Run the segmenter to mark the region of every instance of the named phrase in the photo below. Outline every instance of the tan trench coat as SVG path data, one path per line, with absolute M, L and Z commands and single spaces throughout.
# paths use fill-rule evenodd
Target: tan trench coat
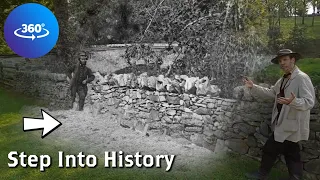
M 279 142 L 283 142 L 286 140 L 296 142 L 303 140 L 308 140 L 309 134 L 310 110 L 314 107 L 315 101 L 315 91 L 312 83 L 308 75 L 303 72 L 297 67 L 292 73 L 288 83 L 289 85 L 285 90 L 285 97 L 291 97 L 291 91 L 295 94 L 296 98 L 288 105 L 284 104 L 282 108 L 279 116 L 278 123 L 275 123 L 275 121 L 278 111 L 276 106 L 277 94 L 280 93 L 280 88 L 282 77 L 277 81 L 275 85 L 270 88 L 266 88 L 256 85 L 253 86 L 250 91 L 253 95 L 255 95 L 262 97 L 267 96 L 275 99 L 273 108 L 272 117 L 272 129 L 274 132 L 275 141 Z

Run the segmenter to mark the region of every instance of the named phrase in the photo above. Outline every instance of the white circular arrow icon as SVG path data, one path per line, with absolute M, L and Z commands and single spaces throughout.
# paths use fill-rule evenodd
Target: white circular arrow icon
M 44 28 L 42 29 L 46 31 L 46 34 L 37 36 L 37 38 L 41 38 L 45 37 L 49 35 L 49 31 L 46 29 Z
M 36 36 L 32 34 L 31 36 L 27 36 L 19 34 L 18 35 L 18 31 L 22 29 L 23 28 L 19 28 L 15 30 L 14 33 L 17 37 L 29 39 L 32 39 L 32 41 L 36 38 L 43 38 L 49 35 L 49 31 L 46 29 L 44 28 L 42 29 L 46 31 L 46 34 L 42 35 Z

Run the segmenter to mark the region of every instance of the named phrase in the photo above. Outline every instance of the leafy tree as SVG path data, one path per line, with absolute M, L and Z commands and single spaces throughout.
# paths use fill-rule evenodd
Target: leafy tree
M 207 76 L 218 85 L 218 82 L 228 95 L 236 83 L 239 83 L 239 74 L 250 74 L 250 67 L 256 66 L 257 53 L 261 51 L 261 43 L 257 37 L 257 33 L 251 25 L 260 20 L 251 16 L 249 12 L 262 13 L 242 1 L 204 1 L 200 0 L 196 1 L 185 1 L 181 0 L 175 1 L 171 1 L 159 0 L 152 4 L 145 3 L 144 5 L 139 4 L 139 10 L 133 13 L 133 19 L 138 20 L 137 24 L 141 24 L 142 30 L 138 36 L 133 37 L 138 44 L 133 46 L 128 47 L 127 52 L 125 56 L 129 65 L 135 70 L 137 60 L 141 59 L 145 60 L 147 67 L 149 62 L 156 63 L 159 57 L 152 52 L 147 50 L 151 47 L 147 44 L 142 46 L 141 43 L 152 42 L 165 42 L 169 44 L 169 48 L 165 49 L 161 54 L 171 53 L 175 54 L 174 60 L 165 73 L 169 77 L 175 74 L 183 74 L 200 77 Z M 173 46 L 174 43 L 178 46 Z
M 301 10 L 302 14 L 302 24 L 305 24 L 305 16 L 307 13 L 307 0 L 302 0 L 302 6 Z
M 307 47 L 305 46 L 307 42 L 306 31 L 306 27 L 304 26 L 295 26 L 290 33 L 289 41 L 287 43 L 287 47 L 288 47 L 295 51 L 302 51 L 302 50 Z
M 295 2 L 295 15 L 301 16 L 302 18 L 302 24 L 306 23 L 305 22 L 305 16 L 307 13 L 307 2 L 309 1 L 305 0 L 294 0 Z

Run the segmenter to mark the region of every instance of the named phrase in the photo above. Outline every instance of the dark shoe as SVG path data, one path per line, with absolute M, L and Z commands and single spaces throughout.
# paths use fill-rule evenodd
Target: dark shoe
M 286 179 L 288 180 L 301 180 L 303 175 L 303 164 L 300 162 L 293 162 L 288 160 L 287 165 L 289 174 L 289 178 Z
M 264 175 L 258 171 L 251 173 L 247 173 L 245 174 L 246 178 L 250 179 L 251 180 L 267 180 L 267 176 L 265 175 Z

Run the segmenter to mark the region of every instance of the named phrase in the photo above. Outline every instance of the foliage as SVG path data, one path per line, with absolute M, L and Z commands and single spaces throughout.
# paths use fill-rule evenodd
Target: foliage
M 307 2 L 309 1 L 305 0 L 295 0 L 295 4 L 297 8 L 296 7 L 297 12 L 296 13 L 298 16 L 302 16 L 306 15 L 307 11 Z
M 132 72 L 135 74 L 138 74 L 137 69 L 138 71 L 138 68 L 136 62 L 140 60 L 141 59 L 143 60 L 145 65 L 146 65 L 148 75 L 150 76 L 152 75 L 150 71 L 150 70 L 153 66 L 153 71 L 151 72 L 158 72 L 159 69 L 160 71 L 160 66 L 163 62 L 162 58 L 163 58 L 161 54 L 152 49 L 150 45 L 146 44 L 139 44 L 132 46 L 128 46 L 123 56 L 125 59 L 127 64 L 132 68 Z
M 282 29 L 278 26 L 273 26 L 275 27 L 269 27 L 267 35 L 268 35 L 269 39 L 268 43 L 268 47 L 270 47 L 272 51 L 277 51 L 278 49 L 282 48 L 282 45 L 280 44 L 283 44 L 282 34 L 280 29 Z
M 320 85 L 320 71 L 319 73 L 320 65 L 320 58 L 304 58 L 306 59 L 302 59 L 297 62 L 297 66 L 304 72 L 309 75 L 314 85 Z M 279 65 L 276 65 L 272 64 L 265 69 L 260 71 L 255 74 L 256 80 L 259 82 L 263 82 L 271 84 L 273 84 L 281 77 L 283 73 L 281 71 L 279 67 Z
M 59 59 L 54 63 L 53 70 L 62 69 L 74 63 L 76 53 L 84 47 L 93 44 L 124 43 L 137 43 L 133 47 L 129 46 L 125 58 L 129 65 L 135 69 L 137 61 L 144 61 L 149 72 L 160 73 L 160 65 L 164 55 L 174 53 L 176 57 L 173 63 L 166 71 L 166 75 L 179 74 L 186 74 L 194 76 L 208 76 L 212 79 L 225 79 L 231 74 L 246 74 L 252 71 L 247 69 L 248 64 L 257 64 L 254 69 L 259 69 L 261 65 L 257 57 L 259 52 L 265 50 L 264 46 L 269 44 L 269 52 L 273 53 L 280 48 L 290 44 L 297 45 L 302 43 L 305 35 L 309 38 L 318 38 L 319 31 L 316 16 L 314 26 L 306 31 L 298 29 L 291 31 L 293 27 L 293 17 L 282 19 L 294 14 L 294 7 L 300 8 L 302 0 L 283 1 L 273 0 L 264 1 L 256 0 L 239 1 L 235 0 L 224 1 L 220 0 L 196 0 L 192 1 L 182 0 L 173 1 L 163 0 L 146 1 L 142 0 L 123 0 L 119 1 L 113 0 L 108 1 L 102 0 L 87 1 L 83 0 L 74 0 L 67 4 L 68 0 L 42 0 L 37 2 L 44 4 L 55 12 L 60 24 L 60 36 L 57 49 Z M 25 0 L 15 0 L 13 1 L 4 1 L 5 10 L 2 16 L 3 22 L 7 14 L 16 6 L 25 2 Z M 152 42 L 161 42 L 170 44 L 168 48 L 160 52 L 150 50 L 150 44 L 140 45 Z M 7 53 L 11 52 L 2 39 L 0 46 L 0 53 Z M 228 69 L 239 66 L 238 70 L 234 72 Z M 234 61 L 234 59 L 243 59 L 241 63 Z M 306 24 L 311 24 L 308 20 L 306 16 Z M 297 17 L 297 22 L 302 18 Z
M 244 10 L 250 8 L 247 4 L 242 4 L 237 1 L 204 1 L 202 0 L 186 3 L 182 0 L 178 1 L 158 1 L 154 6 L 148 6 L 135 14 L 135 19 L 140 19 L 139 23 L 144 25 L 144 29 L 139 36 L 134 37 L 137 44 L 128 47 L 125 56 L 129 65 L 135 70 L 137 57 L 142 58 L 150 59 L 148 54 L 144 53 L 145 49 L 140 47 L 142 42 L 153 42 L 158 39 L 162 42 L 168 43 L 169 47 L 161 52 L 161 54 L 173 53 L 177 56 L 168 69 L 166 76 L 170 76 L 176 74 L 182 74 L 200 77 L 207 76 L 217 84 L 220 84 L 226 95 L 239 80 L 240 74 L 246 74 L 251 73 L 252 67 L 258 64 L 256 61 L 258 54 L 263 46 L 254 28 L 250 29 L 245 23 L 249 21 L 255 21 L 254 17 L 247 15 Z M 156 61 L 157 56 L 153 56 L 152 61 Z M 158 69 L 158 74 L 162 70 Z M 148 13 L 141 13 L 143 11 Z
M 306 27 L 304 26 L 295 26 L 292 30 L 290 34 L 290 35 L 289 39 L 287 43 L 287 47 L 291 48 L 293 50 L 298 51 L 304 49 L 307 42 L 306 31 Z

